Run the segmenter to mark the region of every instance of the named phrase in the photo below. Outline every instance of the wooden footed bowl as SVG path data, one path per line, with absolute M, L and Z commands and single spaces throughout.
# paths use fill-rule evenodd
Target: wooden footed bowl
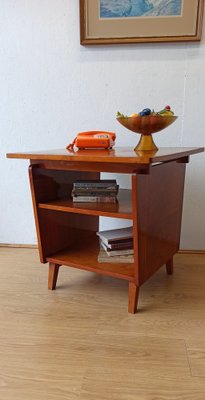
M 166 128 L 174 122 L 178 117 L 173 115 L 174 116 L 164 115 L 150 115 L 148 116 L 144 116 L 122 117 L 117 117 L 118 122 L 129 130 L 133 132 L 141 134 L 140 140 L 138 144 L 134 150 L 137 151 L 153 151 L 158 149 L 153 140 L 152 134 L 160 131 Z

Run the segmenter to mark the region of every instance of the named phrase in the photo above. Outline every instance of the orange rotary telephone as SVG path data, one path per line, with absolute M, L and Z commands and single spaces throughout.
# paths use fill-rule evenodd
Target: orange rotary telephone
M 82 132 L 78 134 L 72 143 L 67 146 L 67 150 L 73 150 L 74 146 L 78 147 L 78 149 L 89 149 L 93 148 L 98 149 L 109 149 L 113 147 L 115 143 L 115 139 L 116 137 L 115 133 L 111 132 L 99 131 L 89 131 L 87 132 Z

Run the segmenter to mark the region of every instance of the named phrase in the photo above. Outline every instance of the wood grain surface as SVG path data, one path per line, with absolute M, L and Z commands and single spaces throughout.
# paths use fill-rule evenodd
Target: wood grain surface
M 61 267 L 56 291 L 48 291 L 46 287 L 48 265 L 40 264 L 37 249 L 15 249 L 0 247 L 0 313 L 1 317 L 0 332 L 0 399 L 5 400 L 147 400 L 205 400 L 205 342 L 204 338 L 205 326 L 205 255 L 181 254 L 174 257 L 175 272 L 173 276 L 167 275 L 165 268 L 161 268 L 154 276 L 141 287 L 138 315 L 126 314 L 128 282 L 96 274 L 91 272 Z
M 78 162 L 79 161 L 88 162 L 109 163 L 142 164 L 151 164 L 157 162 L 171 161 L 176 159 L 188 157 L 190 155 L 199 153 L 204 151 L 203 147 L 198 148 L 194 147 L 189 148 L 175 147 L 171 147 L 161 148 L 156 152 L 152 154 L 149 152 L 138 153 L 134 151 L 134 149 L 130 147 L 117 147 L 111 150 L 92 149 L 80 150 L 70 152 L 65 149 L 58 149 L 42 151 L 30 152 L 24 152 L 8 153 L 6 158 L 14 158 L 35 160 L 66 161 Z
M 43 203 L 39 203 L 39 208 L 59 211 L 77 213 L 77 214 L 92 215 L 106 216 L 116 218 L 133 219 L 132 210 L 131 195 L 131 191 L 127 189 L 120 189 L 118 194 L 116 203 L 104 203 L 100 202 L 90 203 L 74 203 L 71 198 L 67 199 L 55 200 L 48 202 Z

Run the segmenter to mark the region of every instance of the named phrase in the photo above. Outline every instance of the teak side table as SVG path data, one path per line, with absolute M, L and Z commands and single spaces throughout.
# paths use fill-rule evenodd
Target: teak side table
M 185 169 L 190 155 L 203 152 L 204 148 L 162 148 L 153 155 L 148 153 L 142 154 L 137 154 L 130 148 L 117 148 L 110 150 L 81 150 L 69 153 L 65 150 L 57 150 L 42 152 L 6 154 L 8 158 L 30 159 L 29 174 L 40 258 L 41 263 L 49 263 L 48 286 L 51 290 L 55 289 L 58 275 L 59 267 L 63 265 L 87 270 L 129 281 L 128 311 L 132 314 L 136 311 L 139 287 L 151 277 L 162 265 L 166 265 L 167 274 L 173 274 L 173 257 L 179 248 L 184 187 Z M 133 224 L 134 250 L 134 263 L 130 264 L 104 263 L 98 263 L 99 239 L 95 232 L 99 230 L 99 216 L 132 220 Z M 72 184 L 78 179 L 100 179 L 100 172 L 131 174 L 132 190 L 120 189 L 117 204 L 95 203 L 73 203 L 71 198 Z

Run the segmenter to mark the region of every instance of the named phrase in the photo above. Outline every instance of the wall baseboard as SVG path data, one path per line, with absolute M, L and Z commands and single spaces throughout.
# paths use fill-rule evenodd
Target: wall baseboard
M 38 245 L 36 244 L 12 244 L 0 243 L 0 247 L 15 248 L 26 248 L 37 249 L 38 247 Z M 178 251 L 178 254 L 200 254 L 205 255 L 205 250 L 199 250 L 183 249 Z
M 178 254 L 200 254 L 205 255 L 205 250 L 191 250 L 185 249 L 187 250 L 180 250 L 179 249 Z
M 36 249 L 38 248 L 37 244 L 14 244 L 0 243 L 0 247 L 15 248 L 27 248 Z

